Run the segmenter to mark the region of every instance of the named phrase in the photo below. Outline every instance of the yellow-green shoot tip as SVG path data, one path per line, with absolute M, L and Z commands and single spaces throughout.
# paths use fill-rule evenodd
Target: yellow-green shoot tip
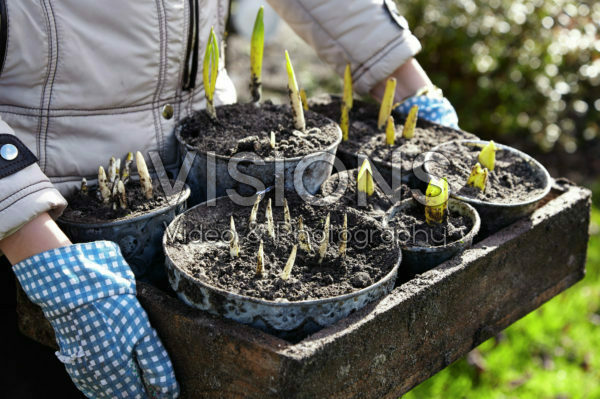
M 413 139 L 416 126 L 418 115 L 418 109 L 419 111 L 418 105 L 413 105 L 409 111 L 408 115 L 405 122 L 403 130 L 403 137 L 407 139 Z
M 484 192 L 487 184 L 489 172 L 487 168 L 482 168 L 481 164 L 478 162 L 472 169 L 469 177 L 467 181 L 467 185 L 478 188 L 483 192 Z
M 207 109 L 210 115 L 216 118 L 216 113 L 214 109 L 214 96 L 218 72 L 219 62 L 219 53 L 218 42 L 213 28 L 211 28 L 203 62 L 203 79 L 205 94 L 207 101 Z
M 440 179 L 435 178 L 430 181 L 427 187 L 425 201 L 426 201 L 425 210 L 425 217 L 428 224 L 434 223 L 438 224 L 442 223 L 447 212 L 447 204 L 449 196 L 448 183 L 446 178 Z
M 497 148 L 493 140 L 491 140 L 486 146 L 485 145 L 479 154 L 478 160 L 485 169 L 486 167 L 489 171 L 493 171 L 495 167 L 495 156 Z
M 251 76 L 250 89 L 254 103 L 260 101 L 262 82 L 262 70 L 264 46 L 264 6 L 261 6 L 257 14 L 254 25 L 251 41 L 250 57 L 251 69 Z
M 373 194 L 374 190 L 374 183 L 373 179 L 371 166 L 368 160 L 366 158 L 362 164 L 359 170 L 357 177 L 357 188 L 359 192 L 364 192 L 369 196 Z
M 395 124 L 393 116 L 390 115 L 388 119 L 387 125 L 386 128 L 386 144 L 392 146 L 390 145 L 394 145 L 395 141 Z
M 286 61 L 286 68 L 288 76 L 288 85 L 290 101 L 291 106 L 293 115 L 294 125 L 295 128 L 301 131 L 305 131 L 306 127 L 303 108 L 296 78 L 292 64 L 289 55 L 288 51 L 286 49 L 285 53 Z
M 348 110 L 352 109 L 353 105 L 353 89 L 352 76 L 351 71 L 350 64 L 347 64 L 345 68 L 344 75 L 343 99 L 343 103 L 348 109 Z
M 394 101 L 396 88 L 396 83 L 397 83 L 395 78 L 391 78 L 387 80 L 387 81 L 379 112 L 378 123 L 378 129 L 383 130 L 386 124 L 388 118 L 391 114 L 392 109 L 394 105 Z

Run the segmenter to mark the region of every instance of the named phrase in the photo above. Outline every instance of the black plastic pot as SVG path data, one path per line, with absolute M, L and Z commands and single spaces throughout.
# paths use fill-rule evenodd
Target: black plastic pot
M 191 206 L 226 195 L 230 189 L 242 196 L 250 196 L 256 192 L 255 186 L 251 185 L 257 180 L 262 183 L 263 188 L 276 185 L 283 180 L 284 190 L 294 190 L 295 186 L 303 185 L 304 190 L 311 194 L 315 194 L 321 185 L 330 175 L 334 164 L 336 151 L 342 137 L 341 128 L 336 124 L 336 140 L 324 150 L 303 156 L 288 158 L 269 158 L 264 160 L 257 155 L 252 157 L 232 156 L 223 156 L 210 152 L 202 151 L 186 143 L 182 138 L 183 123 L 176 127 L 175 133 L 178 143 L 178 147 L 183 161 L 189 152 L 196 153 L 188 175 L 187 182 L 192 191 L 189 202 Z M 232 175 L 236 168 L 239 176 Z M 216 182 L 213 187 L 210 182 Z
M 399 244 L 402 250 L 403 256 L 402 268 L 404 272 L 408 272 L 412 274 L 421 274 L 460 253 L 471 246 L 474 238 L 479 231 L 481 222 L 480 217 L 476 210 L 468 204 L 454 199 L 449 199 L 448 208 L 450 213 L 462 215 L 470 219 L 473 225 L 470 231 L 462 238 L 456 241 L 437 246 L 425 246 L 411 245 L 408 240 L 400 240 Z M 392 228 L 389 224 L 396 214 L 404 212 L 419 205 L 415 199 L 406 199 L 393 206 L 386 214 L 382 223 L 385 228 Z
M 465 202 L 473 206 L 478 212 L 482 220 L 481 235 L 486 236 L 492 234 L 534 211 L 537 207 L 540 201 L 550 192 L 553 181 L 545 167 L 532 157 L 512 147 L 496 143 L 495 144 L 499 151 L 508 151 L 523 159 L 531 166 L 532 170 L 543 183 L 543 190 L 538 194 L 532 196 L 526 200 L 512 203 L 503 203 L 484 201 L 476 199 L 455 193 L 452 189 L 453 183 L 453 176 L 448 176 L 450 191 L 452 197 Z M 450 143 L 444 143 L 434 148 L 426 155 L 423 167 L 426 173 L 430 174 L 431 163 L 435 161 L 435 153 Z M 474 140 L 461 140 L 457 142 L 484 147 L 489 141 Z
M 314 300 L 291 301 L 281 300 L 265 300 L 238 294 L 216 287 L 189 274 L 170 257 L 170 239 L 187 232 L 180 230 L 192 228 L 198 232 L 210 227 L 210 220 L 226 220 L 229 216 L 221 205 L 230 202 L 229 197 L 222 197 L 197 205 L 177 217 L 168 227 L 163 240 L 167 271 L 170 284 L 181 300 L 191 306 L 262 330 L 281 337 L 294 340 L 315 332 L 345 317 L 349 314 L 388 294 L 394 286 L 401 258 L 401 253 L 398 247 L 393 248 L 398 252 L 397 260 L 388 274 L 370 286 L 349 294 Z M 228 242 L 217 242 L 211 241 L 204 243 L 194 243 L 194 245 L 224 245 L 228 247 Z M 354 218 L 362 218 L 357 214 L 353 214 L 353 209 L 348 209 L 349 222 Z M 207 226 L 200 225 L 204 220 Z
M 76 243 L 100 240 L 108 240 L 117 243 L 138 280 L 156 283 L 165 278 L 164 263 L 164 255 L 161 244 L 164 231 L 170 222 L 178 215 L 186 210 L 186 202 L 190 194 L 190 188 L 186 185 L 173 203 L 169 205 L 135 217 L 128 219 L 99 223 L 91 223 L 67 221 L 62 218 L 57 219 L 58 224 L 72 241 Z

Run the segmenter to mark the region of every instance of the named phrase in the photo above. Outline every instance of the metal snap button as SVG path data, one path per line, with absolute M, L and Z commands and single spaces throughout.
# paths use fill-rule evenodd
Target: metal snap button
M 12 144 L 4 144 L 0 149 L 0 155 L 4 160 L 11 161 L 17 158 L 19 152 L 16 146 Z
M 172 118 L 174 113 L 174 109 L 172 105 L 171 104 L 167 104 L 163 106 L 162 110 L 162 114 L 163 118 L 168 120 Z

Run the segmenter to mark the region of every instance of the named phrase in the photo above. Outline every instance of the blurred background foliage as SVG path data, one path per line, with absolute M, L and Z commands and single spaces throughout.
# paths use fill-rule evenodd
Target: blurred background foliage
M 462 128 L 484 137 L 506 142 L 517 142 L 535 152 L 554 152 L 558 154 L 575 154 L 579 148 L 584 150 L 583 158 L 589 159 L 587 175 L 599 172 L 598 165 L 591 165 L 598 160 L 600 126 L 600 2 L 565 0 L 493 0 L 476 2 L 472 0 L 402 0 L 397 2 L 400 11 L 407 19 L 414 33 L 421 41 L 423 49 L 418 58 L 434 82 L 442 88 L 457 110 Z M 587 167 L 564 156 L 559 158 L 576 167 Z

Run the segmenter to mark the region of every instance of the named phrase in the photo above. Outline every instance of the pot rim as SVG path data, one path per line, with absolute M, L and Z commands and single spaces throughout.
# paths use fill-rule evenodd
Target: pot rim
M 421 123 L 432 127 L 436 127 L 446 129 L 457 132 L 461 134 L 470 134 L 474 136 L 474 134 L 459 128 L 458 129 L 439 124 L 425 119 L 418 119 L 417 123 Z M 404 171 L 400 165 L 395 166 L 390 162 L 377 157 L 369 157 L 369 160 L 384 167 L 388 167 L 397 170 L 402 170 L 405 172 L 413 173 L 412 168 Z M 328 95 L 330 100 L 341 101 L 342 97 L 338 94 L 330 94 L 326 93 L 319 96 L 312 97 L 308 101 L 312 99 L 317 99 Z M 347 155 L 354 156 L 354 155 L 358 156 L 360 153 L 353 152 L 341 147 L 337 151 Z M 359 99 L 355 99 L 354 104 L 365 106 L 376 105 Z M 392 109 L 392 114 L 396 117 L 405 118 L 405 115 L 399 113 L 396 109 Z M 472 139 L 464 139 L 468 141 Z M 368 155 L 363 153 L 362 153 L 364 155 Z
M 324 149 L 304 155 L 287 158 L 272 158 L 262 159 L 266 163 L 271 163 L 283 160 L 283 161 L 294 162 L 299 161 L 307 157 L 312 157 L 316 156 L 320 153 L 326 152 L 330 152 L 335 149 L 342 142 L 342 132 L 338 123 L 320 114 L 317 114 L 332 122 L 335 127 L 336 135 L 336 140 Z M 181 132 L 182 126 L 179 122 L 175 128 L 175 136 L 179 144 L 189 151 L 192 151 L 198 153 L 210 154 L 214 155 L 216 159 L 225 160 L 234 160 L 238 162 L 246 162 L 255 160 L 255 157 L 251 158 L 246 157 L 228 156 L 218 154 L 212 151 L 204 151 L 192 146 L 184 141 L 181 136 Z M 229 104 L 227 105 L 234 105 L 239 103 Z M 258 154 L 256 154 L 258 158 Z
M 469 214 L 462 216 L 469 216 L 474 224 L 467 234 L 460 238 L 444 245 L 432 246 L 412 246 L 400 244 L 401 249 L 404 250 L 414 252 L 437 252 L 450 249 L 462 245 L 466 242 L 473 240 L 479 231 L 481 226 L 481 219 L 476 209 L 471 205 L 458 199 L 449 198 L 448 206 L 464 206 L 468 213 Z M 414 198 L 407 198 L 397 203 L 386 212 L 382 221 L 384 228 L 392 228 L 389 224 L 389 222 L 397 212 L 403 208 L 410 206 L 416 206 L 417 202 Z
M 538 170 L 545 180 L 545 185 L 541 193 L 523 201 L 519 202 L 504 203 L 480 200 L 454 193 L 450 190 L 450 195 L 454 198 L 472 204 L 482 206 L 489 206 L 501 208 L 512 208 L 525 206 L 533 204 L 544 198 L 551 190 L 553 180 L 546 168 L 541 163 L 531 156 L 517 149 L 504 144 L 495 143 L 496 147 L 501 150 L 511 152 L 527 161 L 530 165 L 534 165 Z M 482 145 L 486 145 L 490 141 L 482 140 L 453 140 L 439 145 L 433 148 L 426 153 L 423 163 L 423 169 L 428 177 L 432 176 L 429 170 L 428 161 L 430 161 L 433 153 L 440 148 L 451 143 L 458 143 Z
M 169 204 L 153 210 L 131 218 L 112 221 L 88 223 L 71 221 L 62 219 L 62 216 L 58 218 L 58 222 L 63 225 L 71 227 L 100 228 L 102 228 L 118 226 L 140 221 L 156 216 L 157 214 L 161 214 L 182 204 L 188 199 L 191 193 L 190 187 L 184 183 L 184 188 L 178 196 L 178 201 L 174 204 Z
M 458 129 L 447 126 L 425 119 L 418 119 L 417 123 L 421 122 L 427 125 L 429 125 L 463 133 L 475 134 L 466 131 L 462 129 Z M 341 101 L 343 97 L 339 94 L 334 94 L 327 93 L 315 96 L 308 99 L 309 105 L 311 100 L 318 99 L 325 96 L 329 96 L 330 99 L 342 102 Z M 353 104 L 363 105 L 369 106 L 373 106 L 377 107 L 377 104 L 366 101 L 359 99 L 354 99 Z M 406 115 L 402 114 L 395 108 L 391 111 L 394 116 L 396 116 L 406 120 Z M 381 162 L 387 162 L 386 160 Z
M 387 283 L 391 279 L 395 278 L 402 260 L 402 251 L 400 247 L 397 247 L 398 253 L 398 258 L 390 271 L 384 276 L 374 283 L 362 289 L 345 294 L 324 298 L 295 301 L 279 300 L 269 300 L 252 297 L 232 292 L 215 286 L 194 277 L 184 271 L 171 259 L 167 242 L 168 236 L 167 232 L 171 226 L 176 225 L 181 217 L 201 206 L 205 206 L 206 202 L 216 202 L 228 196 L 223 196 L 212 200 L 201 203 L 189 209 L 175 218 L 165 230 L 162 243 L 165 256 L 165 261 L 168 266 L 176 269 L 180 276 L 197 285 L 200 285 L 219 294 L 235 300 L 243 301 L 271 307 L 284 307 L 307 306 L 320 305 L 331 302 L 335 302 L 345 300 L 372 290 Z M 173 288 L 177 293 L 179 291 Z

